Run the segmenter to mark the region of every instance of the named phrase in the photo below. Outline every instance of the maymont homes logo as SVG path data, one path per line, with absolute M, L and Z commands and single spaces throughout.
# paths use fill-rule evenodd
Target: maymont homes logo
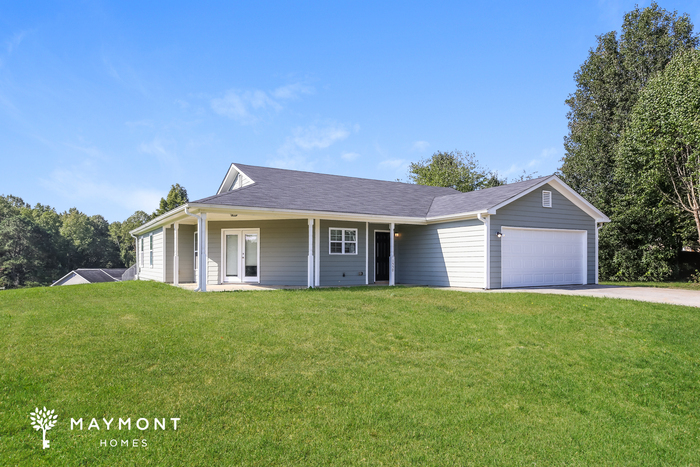
M 54 410 L 48 411 L 44 406 L 42 410 L 35 408 L 35 411 L 30 413 L 31 423 L 35 430 L 43 430 L 43 449 L 46 449 L 50 447 L 49 440 L 46 439 L 46 431 L 51 429 L 56 424 L 58 416 L 54 414 Z
M 36 408 L 35 411 L 30 413 L 31 424 L 34 429 L 43 431 L 43 449 L 50 448 L 50 442 L 46 438 L 46 432 L 56 425 L 58 417 L 53 410 L 48 410 L 44 406 L 42 410 Z M 120 431 L 124 430 L 131 431 L 132 427 L 132 418 L 123 419 L 119 417 L 118 422 L 113 418 L 108 419 L 102 418 L 103 427 L 96 418 L 92 418 L 87 426 L 87 430 L 108 431 L 112 428 Z M 150 420 L 146 418 L 137 418 L 135 424 L 136 429 L 142 432 L 150 429 L 155 431 L 162 430 L 167 430 L 166 426 L 171 425 L 166 422 L 166 418 L 154 418 L 152 425 Z M 119 446 L 148 447 L 146 438 L 133 439 L 100 439 L 100 446 L 105 446 L 115 447 Z M 70 422 L 70 427 L 71 431 L 76 429 L 82 431 L 84 427 L 82 418 L 75 419 L 71 417 Z M 180 418 L 168 418 L 172 425 L 172 430 L 177 431 Z

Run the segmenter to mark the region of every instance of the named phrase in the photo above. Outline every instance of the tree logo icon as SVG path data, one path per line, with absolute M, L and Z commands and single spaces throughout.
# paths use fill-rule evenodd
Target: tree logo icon
M 35 411 L 30 413 L 31 424 L 35 430 L 43 430 L 43 449 L 49 448 L 49 442 L 46 438 L 46 431 L 52 428 L 56 423 L 57 415 L 54 415 L 55 410 L 48 411 L 44 406 L 42 411 L 35 407 Z

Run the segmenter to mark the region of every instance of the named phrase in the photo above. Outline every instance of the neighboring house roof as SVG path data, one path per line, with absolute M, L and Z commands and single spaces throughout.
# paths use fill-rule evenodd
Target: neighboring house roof
M 437 187 L 298 171 L 236 164 L 233 165 L 245 173 L 255 183 L 237 189 L 194 201 L 190 204 L 205 204 L 290 210 L 351 213 L 355 214 L 386 215 L 405 217 L 425 217 L 435 197 L 460 193 L 452 188 Z
M 70 272 L 52 284 L 53 285 L 60 285 L 66 279 L 74 275 L 78 275 L 90 283 L 113 282 L 121 281 L 121 277 L 127 270 L 127 268 L 80 268 Z

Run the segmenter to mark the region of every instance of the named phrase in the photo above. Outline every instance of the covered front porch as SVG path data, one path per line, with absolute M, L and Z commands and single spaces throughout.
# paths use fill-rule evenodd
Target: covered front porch
M 387 222 L 374 218 L 351 220 L 329 217 L 307 217 L 270 213 L 193 209 L 185 209 L 163 228 L 164 245 L 163 254 L 164 281 L 197 291 L 218 290 L 251 290 L 380 284 L 396 285 L 395 239 L 398 235 L 395 222 Z

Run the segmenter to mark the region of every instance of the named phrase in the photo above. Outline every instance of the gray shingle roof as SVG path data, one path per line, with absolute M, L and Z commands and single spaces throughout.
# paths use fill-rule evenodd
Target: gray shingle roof
M 91 283 L 109 282 L 113 282 L 121 280 L 121 274 L 118 274 L 118 271 L 122 270 L 122 275 L 127 269 L 121 269 L 114 268 L 110 269 L 77 269 L 73 271 Z
M 256 183 L 231 191 L 192 202 L 233 206 L 310 211 L 331 212 L 408 217 L 425 217 L 435 197 L 459 193 L 455 189 L 323 174 L 246 165 L 235 163 L 237 167 Z
M 315 173 L 237 164 L 233 164 L 253 180 L 254 184 L 191 202 L 228 206 L 326 212 L 337 212 L 359 214 L 425 218 L 485 210 L 497 205 L 543 181 L 545 177 L 467 193 L 461 193 L 451 188 L 436 187 Z
M 551 176 L 545 176 L 529 180 L 470 192 L 436 197 L 433 202 L 427 215 L 428 218 L 471 212 L 479 211 L 491 208 L 535 186 Z

